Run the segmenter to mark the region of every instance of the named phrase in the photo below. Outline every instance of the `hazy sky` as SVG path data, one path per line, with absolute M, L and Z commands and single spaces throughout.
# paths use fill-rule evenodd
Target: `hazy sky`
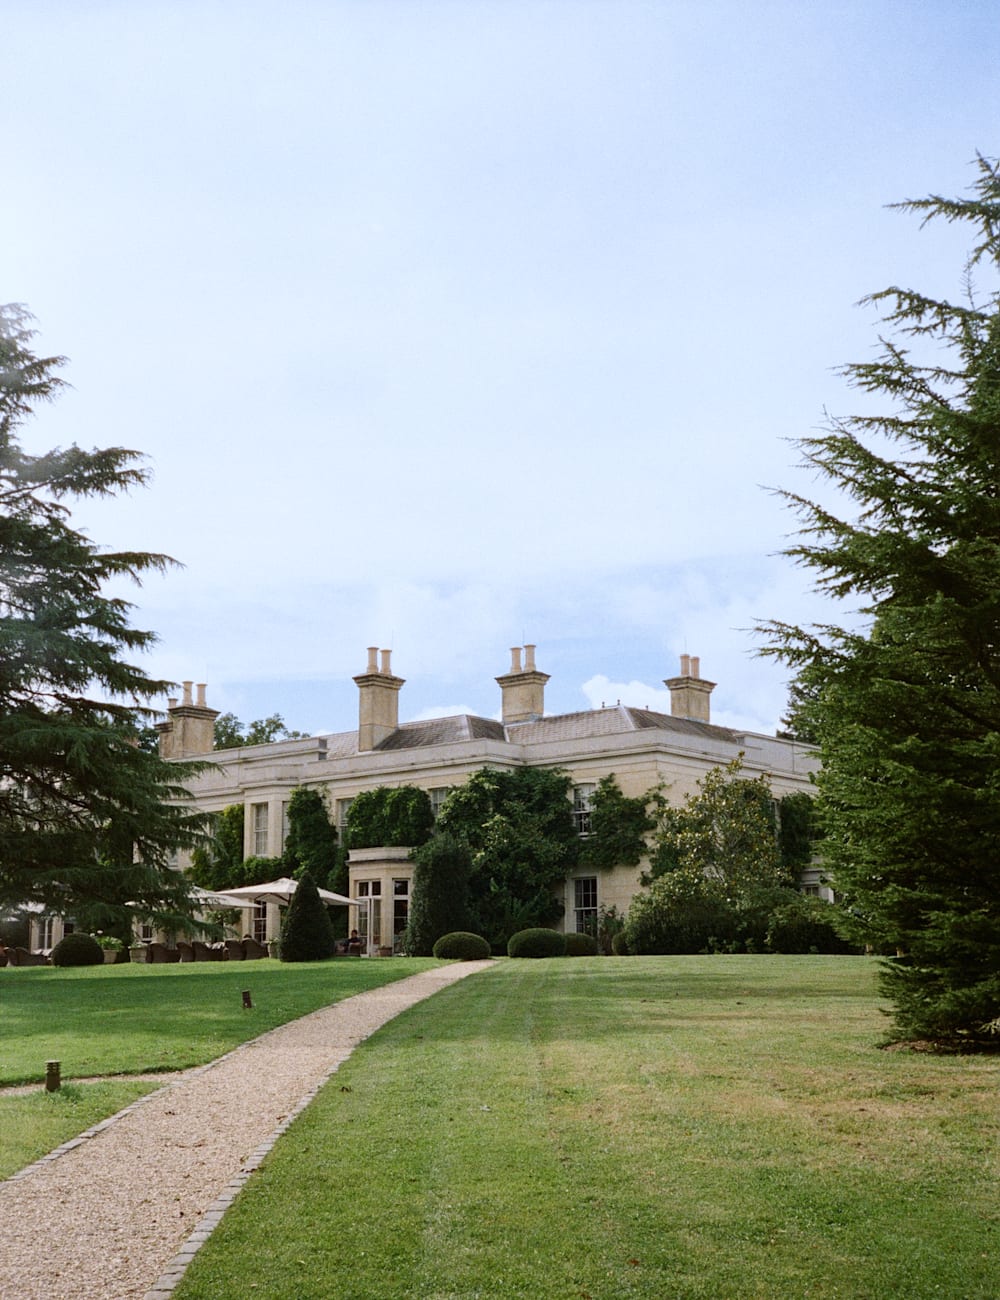
M 208 682 L 208 703 L 249 719 L 277 711 L 302 731 L 351 729 L 366 646 L 393 647 L 403 720 L 458 708 L 493 715 L 512 644 L 536 642 L 554 713 L 615 700 L 662 707 L 681 652 L 700 654 L 717 721 L 771 731 L 785 704 L 784 670 L 754 656 L 753 620 L 825 618 L 806 575 L 779 556 L 796 521 L 766 487 L 826 491 L 797 472 L 793 439 L 866 402 L 845 388 L 836 367 L 872 355 L 878 323 L 856 300 L 894 281 L 952 297 L 961 293 L 962 235 L 885 209 L 898 199 L 967 189 L 975 153 L 1000 153 L 1000 9 L 994 0 L 689 0 L 288 0 L 276 3 L 0 0 L 0 78 L 4 147 L 0 237 L 0 301 L 22 301 L 37 315 L 40 351 L 66 354 L 72 390 L 31 424 L 28 445 L 125 445 L 146 452 L 155 477 L 149 490 L 77 513 L 100 544 L 167 552 L 186 566 L 134 592 L 136 624 L 159 633 L 149 673 Z

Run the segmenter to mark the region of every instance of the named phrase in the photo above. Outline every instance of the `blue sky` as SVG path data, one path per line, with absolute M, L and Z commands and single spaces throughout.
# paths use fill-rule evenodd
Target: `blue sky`
M 805 575 L 779 556 L 795 520 L 767 487 L 827 493 L 796 470 L 793 440 L 865 401 L 846 389 L 836 367 L 872 355 L 878 321 L 856 301 L 891 282 L 953 297 L 961 291 L 962 235 L 886 210 L 892 201 L 969 187 L 974 153 L 1000 153 L 1000 14 L 993 2 L 738 3 L 617 0 L 221 3 L 0 0 L 6 199 L 0 207 L 0 300 L 25 302 L 38 318 L 40 350 L 66 354 L 72 390 L 30 426 L 29 444 L 127 445 L 147 453 L 154 477 L 145 493 L 80 510 L 78 519 L 101 544 L 168 552 L 185 566 L 135 592 L 137 624 L 158 631 L 150 673 L 208 682 L 208 702 L 248 719 L 277 711 L 302 731 L 351 728 L 367 644 L 393 647 L 404 719 L 459 708 L 494 714 L 511 645 L 536 642 L 553 712 L 619 699 L 656 707 L 683 651 L 700 655 L 718 721 L 770 731 L 785 705 L 784 670 L 755 656 L 754 620 L 827 618 Z

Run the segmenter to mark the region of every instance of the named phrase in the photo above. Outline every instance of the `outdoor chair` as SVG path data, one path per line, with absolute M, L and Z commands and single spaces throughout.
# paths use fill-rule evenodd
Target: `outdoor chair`
M 45 953 L 39 952 L 32 952 L 22 947 L 15 947 L 14 954 L 16 959 L 12 964 L 25 967 L 30 966 L 39 966 L 49 964 L 49 960 Z
M 195 939 L 192 943 L 193 959 L 196 961 L 208 961 L 215 960 L 216 956 L 211 946 L 204 941 Z
M 241 941 L 232 939 L 228 939 L 224 941 L 225 945 L 225 951 L 224 955 L 226 960 L 244 960 L 244 951 Z
M 242 945 L 244 958 L 248 960 L 253 960 L 265 958 L 269 956 L 267 947 L 250 937 L 242 939 Z
M 180 962 L 193 962 L 195 959 L 194 949 L 192 944 L 184 941 L 178 941 L 176 950 L 180 953 Z
M 180 961 L 180 953 L 177 948 L 170 948 L 163 944 L 154 942 L 149 945 L 149 950 L 147 956 L 153 963 L 173 963 Z

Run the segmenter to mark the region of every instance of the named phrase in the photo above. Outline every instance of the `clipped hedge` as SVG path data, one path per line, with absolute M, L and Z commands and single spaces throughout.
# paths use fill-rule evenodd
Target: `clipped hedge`
M 565 935 L 565 956 L 595 956 L 599 954 L 599 946 L 595 937 L 588 933 L 578 932 L 570 932 Z
M 547 928 L 540 927 L 521 930 L 510 937 L 507 948 L 508 956 L 512 958 L 538 958 L 563 956 L 566 952 L 566 935 Z
M 52 965 L 68 967 L 96 965 L 104 963 L 104 952 L 96 939 L 91 935 L 81 932 L 72 932 L 62 938 L 52 951 L 51 958 Z
M 464 931 L 455 931 L 441 936 L 433 945 L 433 956 L 438 959 L 447 960 L 480 960 L 489 958 L 491 954 L 490 946 L 487 940 L 479 935 Z

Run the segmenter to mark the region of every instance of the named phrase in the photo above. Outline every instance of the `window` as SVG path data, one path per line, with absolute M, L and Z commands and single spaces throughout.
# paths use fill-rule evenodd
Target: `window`
M 252 937 L 259 943 L 263 944 L 267 942 L 267 904 L 265 900 L 259 899 L 254 902 L 252 925 Z
M 591 783 L 573 786 L 573 816 L 577 835 L 584 836 L 590 835 L 591 825 L 591 802 L 597 786 Z
M 138 929 L 139 942 L 146 943 L 152 942 L 154 938 L 154 928 L 151 922 L 144 921 L 139 924 Z
M 288 809 L 289 805 L 288 801 L 282 801 L 281 808 L 281 849 L 283 853 L 287 841 L 289 825 L 288 822 Z
M 574 906 L 575 926 L 576 932 L 596 934 L 598 913 L 597 896 L 597 877 L 593 876 L 574 879 Z
M 450 793 L 453 787 L 436 787 L 428 790 L 427 793 L 429 797 L 433 816 L 436 821 L 445 800 Z
M 347 828 L 347 819 L 350 808 L 353 802 L 353 798 L 339 799 L 336 802 L 336 823 L 338 835 L 342 841 Z
M 364 945 L 380 943 L 381 917 L 381 880 L 362 880 L 355 883 L 356 892 L 354 896 L 360 899 L 371 899 L 369 907 L 358 909 L 358 929 Z M 369 916 L 371 920 L 371 932 L 369 935 Z
M 268 806 L 265 802 L 251 805 L 252 817 L 252 848 L 254 856 L 268 857 Z
M 409 879 L 393 879 L 393 945 L 394 951 L 401 951 L 402 943 L 402 937 L 408 922 L 409 888 Z
M 53 947 L 55 916 L 40 916 L 37 921 L 38 929 L 38 948 L 42 950 L 47 950 Z

